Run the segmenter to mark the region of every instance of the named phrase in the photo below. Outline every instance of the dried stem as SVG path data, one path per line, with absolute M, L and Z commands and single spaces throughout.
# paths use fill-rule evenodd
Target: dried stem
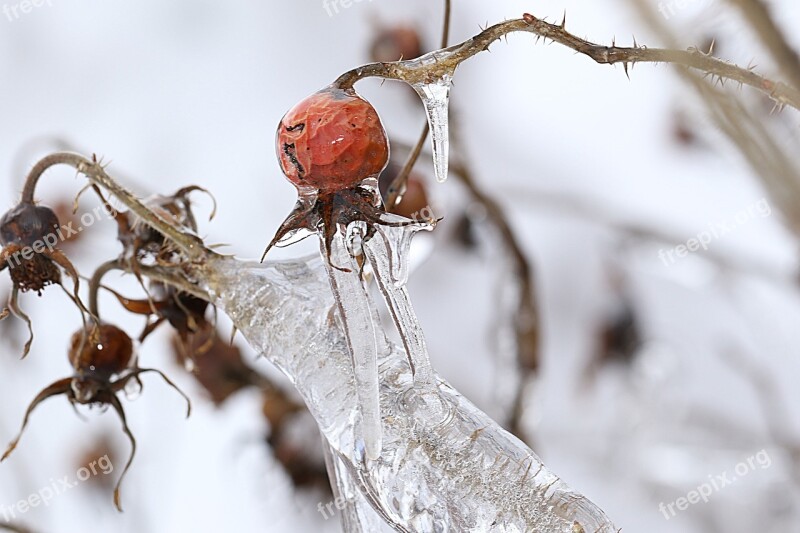
M 121 186 L 106 173 L 104 167 L 95 160 L 90 160 L 78 154 L 67 152 L 58 152 L 49 155 L 40 160 L 31 170 L 26 180 L 22 195 L 22 201 L 32 203 L 34 198 L 35 189 L 41 177 L 47 169 L 57 165 L 66 165 L 75 168 L 79 173 L 83 174 L 93 183 L 105 189 L 116 197 L 147 224 L 174 242 L 187 257 L 188 261 L 198 261 L 211 252 L 206 249 L 201 239 L 177 228 L 159 214 L 152 211 L 146 206 L 133 194 Z
M 773 136 L 759 118 L 754 117 L 742 104 L 730 94 L 707 82 L 694 72 L 688 69 L 680 72 L 682 78 L 694 88 L 701 100 L 707 107 L 711 116 L 720 128 L 737 147 L 753 171 L 757 175 L 768 192 L 770 199 L 783 213 L 787 227 L 800 239 L 800 211 L 796 208 L 800 200 L 800 183 L 798 179 L 799 172 L 795 164 L 782 147 L 780 141 Z M 643 0 L 631 0 L 632 4 L 648 25 L 652 28 L 668 43 L 674 43 L 675 39 L 661 18 L 655 12 L 651 4 Z M 779 99 L 777 105 L 783 105 Z
M 704 74 L 750 86 L 767 95 L 778 103 L 788 105 L 800 110 L 800 91 L 794 87 L 774 81 L 755 73 L 752 69 L 743 68 L 713 57 L 694 48 L 683 50 L 648 48 L 634 43 L 633 47 L 604 46 L 582 39 L 565 30 L 565 23 L 552 24 L 526 13 L 524 18 L 511 20 L 491 26 L 472 38 L 460 44 L 427 54 L 415 60 L 367 64 L 345 73 L 336 80 L 335 85 L 348 89 L 361 79 L 375 77 L 404 81 L 411 84 L 429 83 L 453 72 L 461 63 L 483 51 L 488 50 L 491 44 L 502 37 L 514 32 L 527 32 L 563 45 L 589 57 L 599 64 L 622 64 L 627 72 L 629 66 L 638 63 L 668 63 L 696 70 Z
M 467 165 L 460 161 L 451 164 L 451 170 L 465 186 L 472 198 L 486 209 L 487 216 L 499 231 L 503 243 L 513 262 L 513 273 L 519 288 L 519 300 L 514 320 L 517 348 L 517 359 L 521 371 L 520 384 L 516 394 L 508 425 L 512 433 L 525 440 L 521 425 L 521 418 L 524 412 L 523 406 L 525 385 L 529 377 L 537 372 L 539 365 L 539 332 L 537 318 L 536 295 L 531 265 L 500 205 L 480 188 Z
M 782 73 L 790 83 L 800 89 L 800 58 L 797 53 L 788 43 L 785 36 L 772 17 L 766 4 L 761 0 L 728 0 L 741 10 L 744 17 L 749 23 L 772 56 Z
M 116 259 L 104 263 L 97 268 L 89 282 L 89 309 L 93 316 L 99 317 L 98 302 L 98 295 L 102 279 L 107 273 L 113 270 L 124 270 L 124 266 L 122 262 Z

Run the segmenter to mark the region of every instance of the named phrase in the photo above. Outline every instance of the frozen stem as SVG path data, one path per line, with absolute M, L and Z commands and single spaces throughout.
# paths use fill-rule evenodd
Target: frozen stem
M 622 63 L 627 73 L 629 66 L 638 63 L 668 63 L 698 71 L 705 74 L 749 86 L 767 95 L 778 103 L 800 109 L 800 92 L 797 88 L 771 80 L 750 70 L 716 58 L 695 48 L 684 50 L 649 48 L 644 46 L 622 47 L 597 44 L 578 37 L 567 31 L 564 23 L 552 24 L 526 13 L 523 18 L 511 20 L 491 26 L 463 43 L 427 54 L 415 60 L 368 64 L 349 71 L 339 77 L 334 84 L 347 89 L 363 78 L 374 77 L 403 81 L 412 85 L 426 84 L 452 73 L 463 62 L 481 52 L 488 50 L 491 44 L 502 37 L 515 32 L 527 32 L 563 45 L 591 58 L 597 63 L 612 65 Z
M 95 159 L 90 160 L 78 154 L 67 152 L 59 152 L 49 155 L 40 160 L 30 171 L 26 180 L 21 199 L 26 202 L 33 202 L 36 187 L 41 177 L 45 171 L 56 165 L 63 165 L 70 166 L 88 178 L 92 183 L 105 189 L 124 204 L 144 222 L 158 231 L 175 243 L 186 256 L 189 261 L 196 261 L 202 259 L 208 252 L 200 238 L 176 227 L 157 213 L 150 209 L 132 193 L 120 185 L 106 173 L 105 168 Z

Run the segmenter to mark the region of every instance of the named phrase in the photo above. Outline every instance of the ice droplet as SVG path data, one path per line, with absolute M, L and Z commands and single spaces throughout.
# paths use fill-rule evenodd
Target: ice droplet
M 442 182 L 446 181 L 448 175 L 449 147 L 449 99 L 452 80 L 452 74 L 448 73 L 433 82 L 411 84 L 420 97 L 425 109 L 430 130 L 434 170 L 437 181 Z
M 128 380 L 124 387 L 124 393 L 127 400 L 132 401 L 136 400 L 141 395 L 142 389 L 142 385 L 138 378 L 135 377 Z

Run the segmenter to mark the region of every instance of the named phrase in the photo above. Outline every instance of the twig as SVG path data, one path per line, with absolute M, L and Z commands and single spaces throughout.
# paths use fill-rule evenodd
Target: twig
M 741 103 L 730 95 L 702 79 L 697 73 L 687 69 L 680 72 L 682 78 L 692 86 L 708 109 L 712 117 L 719 127 L 737 147 L 769 193 L 770 200 L 777 205 L 785 217 L 787 227 L 800 239 L 800 211 L 796 208 L 800 200 L 800 186 L 797 167 L 781 147 L 778 141 L 759 120 L 746 110 Z M 668 43 L 674 43 L 675 39 L 661 18 L 655 12 L 651 4 L 644 0 L 630 0 L 646 22 Z
M 522 425 L 522 418 L 524 411 L 525 394 L 529 378 L 537 373 L 540 363 L 539 343 L 540 339 L 536 291 L 531 263 L 525 255 L 513 229 L 500 205 L 481 189 L 468 166 L 461 159 L 451 164 L 451 172 L 463 183 L 473 200 L 484 207 L 487 217 L 496 227 L 513 264 L 513 274 L 519 288 L 519 298 L 513 319 L 517 351 L 517 363 L 520 371 L 519 382 L 506 425 L 511 432 L 525 442 L 529 442 Z
M 202 240 L 197 236 L 177 228 L 159 214 L 150 209 L 137 197 L 120 185 L 106 173 L 104 167 L 97 161 L 88 159 L 78 154 L 67 152 L 58 152 L 49 155 L 40 160 L 30 171 L 26 180 L 22 195 L 23 201 L 33 202 L 35 190 L 39 180 L 46 170 L 57 165 L 66 165 L 72 167 L 85 176 L 93 183 L 103 188 L 116 197 L 147 224 L 174 242 L 187 257 L 188 261 L 196 261 L 215 253 L 206 249 Z
M 492 43 L 506 35 L 516 32 L 527 32 L 563 45 L 589 57 L 599 64 L 612 64 L 622 63 L 627 73 L 629 66 L 638 63 L 668 63 L 696 70 L 708 75 L 737 82 L 754 88 L 767 95 L 778 103 L 788 105 L 800 111 L 800 90 L 783 83 L 773 81 L 754 72 L 719 59 L 693 48 L 682 50 L 648 48 L 634 43 L 634 47 L 605 46 L 582 39 L 568 32 L 563 24 L 551 24 L 526 13 L 524 18 L 511 20 L 491 26 L 474 37 L 460 44 L 441 50 L 432 52 L 414 60 L 368 64 L 344 73 L 333 84 L 343 88 L 351 88 L 357 81 L 370 77 L 378 77 L 403 81 L 412 84 L 425 84 L 452 74 L 461 63 L 483 51 L 487 51 Z
M 737 6 L 751 26 L 755 31 L 789 82 L 800 89 L 800 58 L 797 53 L 788 43 L 783 33 L 769 13 L 768 8 L 762 0 L 729 0 L 729 2 Z
M 22 526 L 11 523 L 0 523 L 0 530 L 5 531 L 16 533 L 33 533 L 33 530 L 27 528 Z

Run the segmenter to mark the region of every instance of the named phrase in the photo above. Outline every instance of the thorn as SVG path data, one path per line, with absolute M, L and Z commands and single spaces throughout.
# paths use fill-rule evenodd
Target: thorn
M 566 24 L 566 11 L 565 9 L 563 16 L 560 26 L 562 30 L 565 30 Z
M 637 41 L 635 37 L 635 35 L 632 35 L 633 40 L 633 44 L 634 48 L 638 48 L 639 47 Z
M 709 55 L 709 56 L 713 55 L 714 48 L 715 46 L 716 40 L 715 38 L 711 41 L 707 55 Z
M 616 46 L 616 40 L 615 36 L 613 37 L 612 38 L 612 48 L 615 48 Z
M 628 62 L 623 62 L 623 66 L 626 76 L 630 82 L 630 77 L 628 67 Z

